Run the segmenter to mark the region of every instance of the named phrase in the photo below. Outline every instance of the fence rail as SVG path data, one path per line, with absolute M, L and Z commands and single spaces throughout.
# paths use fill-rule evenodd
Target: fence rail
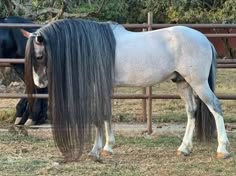
M 213 29 L 214 28 L 223 29 L 227 28 L 229 29 L 236 28 L 236 24 L 155 24 L 151 23 L 149 24 L 144 23 L 146 24 L 122 24 L 124 27 L 130 29 L 130 30 L 135 29 L 139 29 L 148 28 L 157 29 L 161 28 L 170 27 L 178 25 L 181 25 L 197 29 L 202 28 L 209 28 Z M 0 28 L 39 28 L 43 26 L 43 24 L 35 24 L 17 23 L 0 23 Z
M 149 97 L 148 95 L 144 94 L 113 94 L 112 98 L 115 99 L 148 99 Z M 150 97 L 153 99 L 180 99 L 179 95 L 175 94 L 152 94 Z M 28 96 L 28 94 L 20 93 L 0 93 L 0 98 L 11 98 L 9 99 L 16 98 L 27 98 Z M 217 94 L 217 97 L 223 100 L 236 100 L 236 95 L 224 94 Z M 48 94 L 32 94 L 32 97 L 35 98 L 41 98 L 46 99 L 48 98 Z
M 217 60 L 217 67 L 220 68 L 236 68 L 236 59 L 221 59 Z M 22 57 L 21 59 L 13 58 L 9 59 L 11 58 L 0 58 L 0 66 L 5 66 L 3 67 L 9 66 L 10 68 L 11 64 L 24 64 L 25 62 L 25 61 Z
M 179 99 L 181 98 L 177 95 L 153 94 L 152 93 L 152 87 L 148 87 L 143 89 L 143 94 L 114 94 L 112 98 L 119 99 L 143 99 L 143 120 L 147 119 L 147 129 L 148 133 L 152 133 L 152 125 L 151 121 L 152 113 L 152 99 Z M 183 25 L 189 27 L 197 29 L 201 28 L 201 29 L 205 28 L 214 29 L 236 29 L 236 24 L 153 24 L 152 13 L 148 13 L 148 24 L 123 24 L 124 27 L 131 30 L 136 29 L 140 29 L 144 31 L 149 30 L 173 26 L 179 25 Z M 38 28 L 44 26 L 39 24 L 22 24 L 18 23 L 14 24 L 6 24 L 0 23 L 0 28 L 31 28 L 33 27 Z M 8 67 L 12 64 L 23 64 L 25 63 L 24 59 L 10 58 L 12 59 L 6 58 L 0 58 L 0 66 Z M 217 68 L 236 68 L 236 59 L 228 59 L 224 60 L 217 60 Z M 221 33 L 219 34 L 204 34 L 210 38 L 236 38 L 236 33 Z M 0 93 L 0 98 L 27 98 L 27 94 L 21 93 Z M 217 96 L 221 99 L 226 100 L 236 100 L 236 95 L 218 94 Z M 33 94 L 32 97 L 37 98 L 48 98 L 48 94 Z

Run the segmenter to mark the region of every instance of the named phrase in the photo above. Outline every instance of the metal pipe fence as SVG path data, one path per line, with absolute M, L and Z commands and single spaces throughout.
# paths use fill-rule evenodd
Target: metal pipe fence
M 180 99 L 179 95 L 156 94 L 152 94 L 152 87 L 148 87 L 143 89 L 143 94 L 114 94 L 111 98 L 118 99 L 139 99 L 143 100 L 143 114 L 142 121 L 147 121 L 147 130 L 149 134 L 152 132 L 152 99 Z M 135 29 L 139 29 L 144 31 L 156 29 L 173 26 L 180 25 L 180 24 L 153 24 L 152 13 L 148 13 L 148 24 L 123 24 L 124 27 L 131 30 Z M 231 29 L 236 28 L 236 24 L 181 24 L 182 25 L 197 29 L 201 28 L 216 29 L 214 28 L 221 29 Z M 227 69 L 225 68 L 231 69 L 236 68 L 236 59 L 226 59 L 224 60 L 217 60 L 217 68 Z M 13 24 L 6 24 L 0 23 L 0 28 L 29 28 L 34 27 L 38 28 L 44 26 L 39 24 L 19 24 L 21 23 Z M 13 64 L 24 64 L 24 59 L 11 58 L 0 58 L 0 66 L 9 67 Z M 0 98 L 27 98 L 28 95 L 23 93 L 0 93 Z M 219 34 L 204 34 L 210 38 L 236 38 L 236 33 L 221 33 Z M 218 94 L 217 95 L 220 99 L 227 100 L 236 100 L 236 95 Z M 48 94 L 33 94 L 32 97 L 35 98 L 48 98 Z

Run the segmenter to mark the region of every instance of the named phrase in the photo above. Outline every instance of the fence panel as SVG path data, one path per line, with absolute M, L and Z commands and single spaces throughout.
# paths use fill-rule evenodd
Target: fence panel
M 143 94 L 114 94 L 112 98 L 117 99 L 143 99 L 143 116 L 142 120 L 144 121 L 147 120 L 147 130 L 149 134 L 152 132 L 152 99 L 179 99 L 179 95 L 170 95 L 162 94 L 158 95 L 156 94 L 152 94 L 152 87 L 148 87 L 143 89 Z M 123 24 L 124 27 L 131 30 L 135 29 L 139 29 L 144 31 L 147 30 L 149 31 L 153 29 L 157 29 L 167 27 L 174 26 L 177 24 L 153 24 L 152 13 L 148 13 L 148 24 Z M 221 29 L 225 29 L 225 28 L 229 29 L 236 28 L 236 24 L 180 24 L 182 25 L 197 29 L 202 28 L 212 29 L 214 28 Z M 218 68 L 227 68 L 229 69 L 236 68 L 236 59 L 228 59 L 224 60 L 218 60 L 217 65 Z M 0 66 L 7 67 L 11 66 L 11 64 L 23 64 L 25 59 L 18 59 L 0 58 Z M 0 28 L 25 28 L 36 27 L 40 27 L 43 25 L 35 24 L 6 24 L 0 23 Z M 204 34 L 210 38 L 236 38 L 236 33 L 221 33 L 219 34 Z M 0 98 L 23 98 L 21 97 L 27 98 L 27 94 L 19 93 L 0 93 Z M 217 95 L 220 99 L 227 100 L 236 100 L 236 95 L 219 94 L 221 95 Z M 33 94 L 32 96 L 35 98 L 48 98 L 48 94 Z

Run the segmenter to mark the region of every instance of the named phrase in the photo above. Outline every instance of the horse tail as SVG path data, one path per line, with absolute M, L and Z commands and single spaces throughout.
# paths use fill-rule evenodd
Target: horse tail
M 202 100 L 198 97 L 197 99 L 197 103 L 196 120 L 195 125 L 196 123 L 197 138 L 201 140 L 199 141 L 205 141 L 209 142 L 213 137 L 215 133 L 216 127 L 214 118 L 211 112 L 210 112 L 208 108 Z M 212 57 L 212 61 L 209 75 L 208 80 L 209 85 L 212 91 L 214 92 L 215 88 L 216 78 L 216 60 L 217 54 L 215 49 L 213 45 L 211 44 Z

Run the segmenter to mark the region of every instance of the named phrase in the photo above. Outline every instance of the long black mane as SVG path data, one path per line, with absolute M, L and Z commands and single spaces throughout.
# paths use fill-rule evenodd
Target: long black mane
M 43 37 L 46 50 L 48 79 L 49 81 L 49 102 L 50 116 L 52 117 L 53 133 L 56 143 L 60 150 L 66 158 L 76 160 L 81 156 L 84 143 L 90 139 L 92 124 L 102 128 L 104 120 L 110 120 L 111 116 L 112 77 L 115 60 L 115 39 L 109 23 L 99 23 L 91 21 L 79 20 L 59 20 L 41 28 L 37 33 Z M 31 67 L 31 57 L 33 54 L 33 39 L 27 44 L 26 62 L 28 68 Z M 29 69 L 28 76 L 32 76 Z

